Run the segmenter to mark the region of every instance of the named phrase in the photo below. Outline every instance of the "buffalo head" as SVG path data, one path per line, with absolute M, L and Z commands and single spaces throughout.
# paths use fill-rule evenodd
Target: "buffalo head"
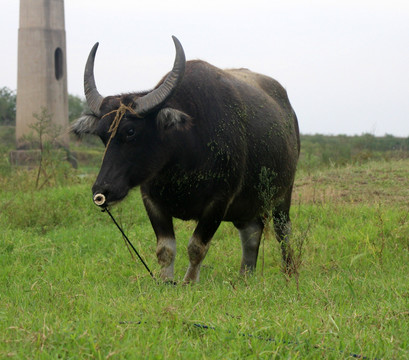
M 167 142 L 165 137 L 172 136 L 172 132 L 183 130 L 189 126 L 190 118 L 183 112 L 166 106 L 167 102 L 181 83 L 184 75 L 186 61 L 184 51 L 178 39 L 173 37 L 176 53 L 173 69 L 155 89 L 146 93 L 137 93 L 103 97 L 97 90 L 94 75 L 94 63 L 98 42 L 93 46 L 87 61 L 84 74 L 84 89 L 87 102 L 90 111 L 84 115 L 73 125 L 72 130 L 75 134 L 79 135 L 87 133 L 97 135 L 101 138 L 106 148 L 100 172 L 92 189 L 95 204 L 103 207 L 123 199 L 130 189 L 140 184 L 154 174 L 166 160 L 166 153 L 163 149 Z

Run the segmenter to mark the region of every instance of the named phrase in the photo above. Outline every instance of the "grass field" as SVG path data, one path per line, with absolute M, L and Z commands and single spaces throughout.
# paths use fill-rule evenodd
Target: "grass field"
M 119 233 L 106 214 L 102 213 L 92 204 L 90 190 L 94 175 L 82 177 L 73 176 L 63 185 L 34 190 L 34 173 L 19 171 L 0 176 L 0 358 L 33 359 L 140 359 L 237 359 L 241 358 L 298 359 L 344 359 L 354 355 L 368 358 L 409 359 L 409 160 L 370 162 L 360 166 L 347 166 L 298 173 L 293 198 L 293 246 L 300 259 L 299 277 L 287 278 L 280 270 L 280 250 L 269 230 L 261 247 L 256 275 L 246 278 L 238 276 L 241 252 L 238 235 L 231 224 L 223 224 L 213 240 L 202 270 L 200 284 L 185 287 L 180 284 L 188 263 L 186 246 L 195 223 L 175 222 L 178 242 L 176 265 L 176 286 L 155 283 L 140 263 L 134 263 Z M 139 193 L 136 189 L 124 202 L 111 210 L 154 273 L 160 271 L 156 261 L 154 235 L 142 205 Z

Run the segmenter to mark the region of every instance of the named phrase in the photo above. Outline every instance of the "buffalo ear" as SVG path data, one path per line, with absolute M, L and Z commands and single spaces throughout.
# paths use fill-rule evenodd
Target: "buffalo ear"
M 191 127 L 192 123 L 192 118 L 184 112 L 171 108 L 162 108 L 158 113 L 156 119 L 157 127 L 161 132 L 165 132 L 170 130 L 174 130 L 181 131 L 187 130 Z
M 85 134 L 96 134 L 99 118 L 95 117 L 94 115 L 84 114 L 71 125 L 70 132 L 71 132 L 80 137 Z

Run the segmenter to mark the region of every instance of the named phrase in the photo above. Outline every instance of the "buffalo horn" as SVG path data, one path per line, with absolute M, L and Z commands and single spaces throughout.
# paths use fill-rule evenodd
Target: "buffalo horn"
M 185 69 L 185 56 L 183 48 L 178 39 L 174 36 L 172 36 L 175 45 L 176 53 L 174 64 L 172 70 L 161 85 L 146 95 L 135 99 L 135 105 L 134 109 L 138 116 L 142 117 L 156 110 L 165 103 L 170 96 L 171 96 L 182 80 Z
M 98 116 L 100 115 L 100 108 L 102 103 L 104 99 L 97 90 L 94 75 L 94 62 L 96 53 L 99 43 L 97 42 L 93 47 L 89 55 L 86 65 L 84 75 L 84 91 L 88 106 L 93 113 Z

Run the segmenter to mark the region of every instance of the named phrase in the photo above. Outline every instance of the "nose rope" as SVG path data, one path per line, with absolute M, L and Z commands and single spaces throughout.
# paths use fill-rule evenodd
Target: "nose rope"
M 110 137 L 105 148 L 105 153 L 104 151 L 103 160 L 105 157 L 106 153 L 111 141 L 116 134 L 122 119 L 128 110 L 132 114 L 136 115 L 136 114 L 135 110 L 130 107 L 130 105 L 126 105 L 121 102 L 120 103 L 120 107 L 119 105 L 118 109 L 112 111 L 106 114 L 102 117 L 102 119 L 114 113 L 116 113 L 115 117 L 110 126 L 108 133 L 110 133 Z
M 121 233 L 123 237 L 126 241 L 127 246 L 129 245 L 138 257 L 146 269 L 149 273 L 152 278 L 155 279 L 155 278 L 152 272 L 147 265 L 138 252 L 128 238 L 124 232 L 111 213 L 106 206 L 102 211 L 103 212 L 107 212 L 110 217 Z M 130 252 L 132 257 L 133 257 L 132 253 Z M 129 246 L 128 249 L 129 251 Z

